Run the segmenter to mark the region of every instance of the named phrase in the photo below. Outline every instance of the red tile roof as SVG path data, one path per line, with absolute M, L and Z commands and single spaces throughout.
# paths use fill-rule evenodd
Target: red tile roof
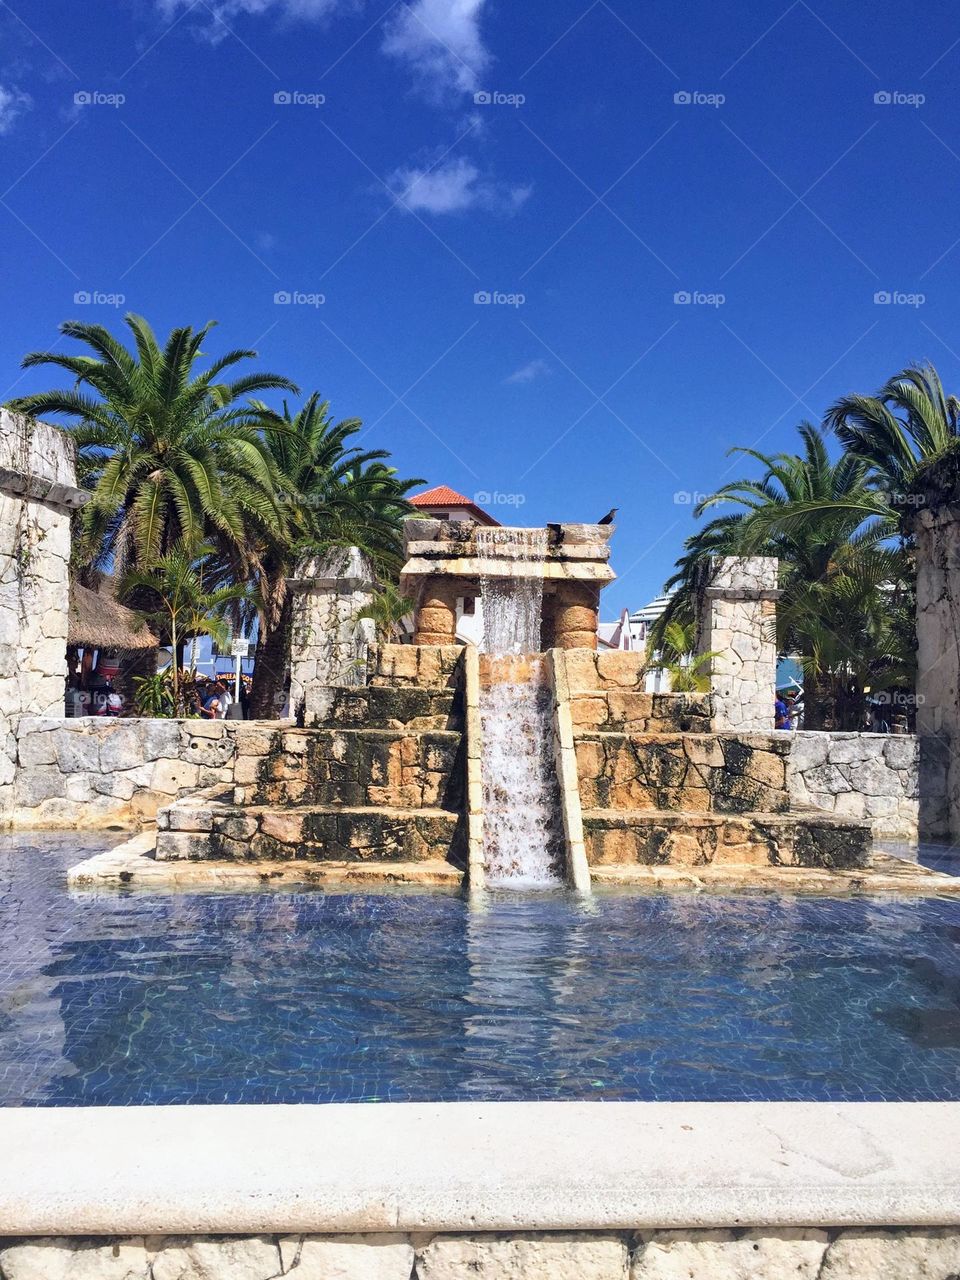
M 409 499 L 414 506 L 468 506 L 473 505 L 470 499 L 458 493 L 448 486 L 440 485 L 416 495 Z
M 440 485 L 413 496 L 409 500 L 413 506 L 432 508 L 464 509 L 479 523 L 491 526 L 497 526 L 501 523 L 467 497 L 447 486 Z

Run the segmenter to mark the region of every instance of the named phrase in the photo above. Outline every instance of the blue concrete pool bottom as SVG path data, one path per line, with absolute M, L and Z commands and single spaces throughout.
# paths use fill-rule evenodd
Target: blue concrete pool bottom
M 9 1106 L 318 1102 L 609 1100 L 646 1101 L 950 1101 L 960 1098 L 960 903 L 956 899 L 808 898 L 602 893 L 587 902 L 566 894 L 494 896 L 478 907 L 451 893 L 68 894 L 63 869 L 95 843 L 86 836 L 0 838 L 0 1103 Z

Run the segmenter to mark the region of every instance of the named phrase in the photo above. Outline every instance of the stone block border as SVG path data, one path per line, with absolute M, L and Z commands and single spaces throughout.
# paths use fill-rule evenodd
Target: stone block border
M 295 1235 L 0 1239 L 0 1279 L 5 1280 L 281 1280 L 496 1280 L 702 1280 L 874 1280 L 882 1276 L 905 1280 L 953 1280 L 960 1267 L 960 1232 L 949 1229 L 849 1230 L 802 1229 L 682 1231 L 406 1235 L 401 1233 L 349 1235 Z

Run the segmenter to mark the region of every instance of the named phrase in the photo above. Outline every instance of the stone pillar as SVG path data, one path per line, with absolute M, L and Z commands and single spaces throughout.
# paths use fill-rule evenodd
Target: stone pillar
M 57 428 L 0 409 L 0 812 L 11 803 L 16 760 L 15 727 L 20 715 L 65 716 L 66 652 L 70 588 L 71 512 L 85 502 L 90 495 L 76 487 L 73 442 L 68 435 Z
M 596 650 L 598 621 L 599 589 L 594 583 L 579 581 L 565 581 L 557 584 L 555 596 L 550 611 L 553 632 L 551 645 L 545 640 L 546 647 L 554 646 L 561 649 L 584 648 Z
M 960 505 L 946 505 L 918 511 L 909 524 L 915 537 L 917 633 L 917 730 L 920 741 L 920 799 L 919 824 L 921 837 L 960 837 L 960 761 L 957 749 L 960 744 Z
M 294 595 L 291 649 L 291 710 L 296 715 L 302 705 L 309 720 L 317 689 L 332 685 L 356 685 L 364 683 L 367 649 L 375 639 L 375 627 L 372 621 L 358 618 L 359 612 L 372 602 L 377 586 L 371 565 L 357 548 L 337 549 L 304 564 L 296 577 L 286 583 Z
M 456 608 L 459 591 L 457 579 L 439 576 L 429 576 L 423 583 L 416 613 L 414 645 L 451 645 L 456 643 Z
M 776 674 L 776 651 L 775 630 L 778 571 L 778 559 L 769 557 L 715 557 L 713 563 L 713 577 L 705 592 L 704 611 L 701 623 L 700 652 L 715 652 L 711 666 L 711 688 L 714 706 L 714 727 L 718 730 L 737 730 L 745 732 L 766 732 L 773 729 Z

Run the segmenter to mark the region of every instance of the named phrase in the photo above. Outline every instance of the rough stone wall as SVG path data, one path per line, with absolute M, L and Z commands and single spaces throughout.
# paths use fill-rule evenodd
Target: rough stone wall
M 711 727 L 711 703 L 709 694 L 691 693 L 645 693 L 646 657 L 643 653 L 622 651 L 592 652 L 583 648 L 565 652 L 565 664 L 573 729 L 576 735 L 590 731 L 637 733 L 684 732 L 708 732 Z
M 706 591 L 700 641 L 700 651 L 716 653 L 711 665 L 711 685 L 716 729 L 762 732 L 773 728 L 776 673 L 776 645 L 773 633 L 777 592 L 778 561 L 769 557 L 717 557 L 714 561 L 714 576 Z
M 458 670 L 463 652 L 463 645 L 423 646 L 399 644 L 384 644 L 371 647 L 368 653 L 368 683 L 374 687 L 441 689 L 453 687 L 459 680 Z
M 917 732 L 921 739 L 924 770 L 924 804 L 920 819 L 924 835 L 960 837 L 960 755 L 956 748 L 960 741 L 960 572 L 960 508 L 944 507 L 939 510 L 919 510 L 912 527 L 916 538 L 917 596 Z M 945 767 L 943 804 L 927 808 L 927 770 L 929 764 Z
M 839 816 L 869 820 L 875 837 L 915 841 L 918 833 L 920 743 L 916 736 L 803 731 L 790 736 L 790 751 L 787 763 L 787 787 L 792 806 L 807 806 Z M 937 791 L 936 779 L 929 777 L 930 791 Z
M 790 747 L 785 735 L 689 734 L 663 734 L 653 737 L 608 732 L 578 737 L 576 743 L 581 798 L 584 809 L 612 809 L 620 812 L 647 811 L 698 813 L 783 813 L 790 807 L 785 781 L 785 765 Z
M 0 816 L 13 801 L 12 788 L 15 764 L 15 724 L 20 715 L 64 715 L 71 513 L 86 498 L 75 486 L 72 441 L 58 429 L 0 410 Z
M 355 547 L 345 551 L 337 551 L 307 565 L 289 585 L 294 594 L 291 652 L 291 707 L 295 712 L 302 704 L 308 724 L 313 714 L 314 692 L 319 687 L 337 685 L 358 685 L 363 683 L 368 648 L 375 638 L 375 625 L 369 620 L 358 619 L 359 612 L 373 601 L 376 585 L 370 565 Z
M 954 1228 L 842 1229 L 803 1227 L 751 1229 L 479 1234 L 474 1235 L 384 1234 L 321 1236 L 279 1235 L 217 1237 L 45 1238 L 0 1240 L 0 1280 L 277 1280 L 288 1276 L 295 1280 L 531 1280 L 542 1277 L 552 1280 L 881 1280 L 955 1280 L 960 1270 L 960 1230 Z
M 111 826 L 134 828 L 154 818 L 158 808 L 194 788 L 233 784 L 238 736 L 251 731 L 243 722 L 224 721 L 22 717 L 16 727 L 15 747 L 16 780 L 12 788 L 12 803 L 3 817 L 4 824 L 20 828 L 62 828 L 95 829 Z

